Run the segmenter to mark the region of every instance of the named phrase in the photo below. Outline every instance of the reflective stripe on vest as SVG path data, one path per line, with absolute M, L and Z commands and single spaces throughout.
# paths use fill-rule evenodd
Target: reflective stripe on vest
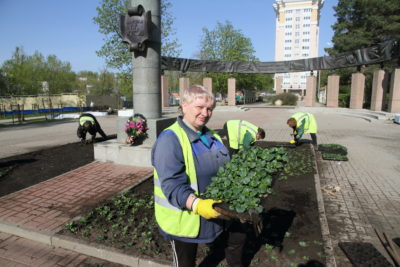
M 93 126 L 95 123 L 95 122 L 93 118 L 89 116 L 82 116 L 81 118 L 80 116 L 79 122 L 80 120 L 80 125 L 83 126 L 83 125 L 86 121 L 90 121 L 92 124 Z
M 238 149 L 243 147 L 243 140 L 246 133 L 246 130 L 248 130 L 253 138 L 254 142 L 256 140 L 257 130 L 258 132 L 258 127 L 246 121 L 240 120 L 229 120 L 227 123 L 227 127 L 229 139 L 229 143 L 230 147 L 234 149 Z
M 317 133 L 317 126 L 316 121 L 314 117 L 311 113 L 298 112 L 293 115 L 292 118 L 296 119 L 297 124 L 296 126 L 298 129 L 301 125 L 302 120 L 305 119 L 304 128 L 304 133 Z
M 162 191 L 160 182 L 156 171 L 154 168 L 154 188 L 155 214 L 156 220 L 162 230 L 167 233 L 176 236 L 194 238 L 198 236 L 200 228 L 200 216 L 191 211 L 186 210 L 182 210 L 170 204 Z M 185 131 L 180 127 L 177 121 L 173 125 L 165 130 L 172 130 L 176 135 L 181 146 L 186 169 L 185 171 L 188 177 L 191 188 L 198 194 L 198 186 L 195 166 L 191 144 Z M 214 131 L 210 130 L 221 143 L 221 139 Z

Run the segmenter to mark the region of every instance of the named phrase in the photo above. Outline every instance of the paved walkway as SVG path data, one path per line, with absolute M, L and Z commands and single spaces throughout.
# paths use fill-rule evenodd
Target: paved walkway
M 319 109 L 310 109 L 316 116 L 319 128 L 318 143 L 336 143 L 346 146 L 349 151 L 349 162 L 323 161 L 317 153 L 321 186 L 338 185 L 342 189 L 333 196 L 322 192 L 329 230 L 329 236 L 333 243 L 336 266 L 350 266 L 349 261 L 337 246 L 338 241 L 364 241 L 371 242 L 386 255 L 374 233 L 373 228 L 383 231 L 391 237 L 400 237 L 400 146 L 399 142 L 400 126 L 390 121 L 380 120 L 366 120 L 327 110 L 323 112 Z M 104 199 L 119 192 L 151 173 L 150 169 L 95 162 L 83 167 L 22 191 L 0 198 L 0 222 L 6 223 L 53 233 L 66 222 L 80 214 L 80 205 L 89 205 L 96 199 Z M 45 266 L 40 261 L 46 262 L 47 266 L 75 266 L 80 261 L 84 264 L 97 259 L 60 249 L 55 249 L 50 246 L 1 233 L 0 238 L 0 266 Z M 245 119 L 259 125 L 267 130 L 267 141 L 290 141 L 290 130 L 286 125 L 287 118 L 293 113 L 303 109 L 287 109 L 252 107 L 249 111 L 225 110 L 216 111 L 208 124 L 210 128 L 221 129 L 224 121 L 228 119 Z M 44 245 L 42 252 L 35 251 Z M 39 259 L 40 253 L 44 254 L 43 259 Z M 31 255 L 24 258 L 22 254 Z M 104 262 L 100 264 L 111 264 Z
M 17 226 L 23 229 L 33 229 L 41 232 L 24 234 L 44 240 L 46 243 L 46 233 L 50 236 L 59 230 L 69 221 L 81 214 L 85 207 L 89 207 L 119 193 L 153 174 L 152 169 L 137 167 L 95 162 L 26 189 L 0 198 L 0 228 L 4 231 L 10 228 L 16 232 L 15 228 L 9 226 Z M 48 245 L 0 232 L 0 266 L 79 266 L 79 264 L 89 264 L 84 266 L 119 266 L 92 257 L 58 248 L 54 248 Z

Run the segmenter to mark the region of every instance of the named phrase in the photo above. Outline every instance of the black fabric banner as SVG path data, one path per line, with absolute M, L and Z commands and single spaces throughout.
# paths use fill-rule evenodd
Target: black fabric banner
M 267 62 L 228 62 L 190 59 L 167 57 L 161 57 L 161 68 L 165 70 L 187 72 L 202 72 L 225 73 L 280 73 L 299 72 L 317 70 L 337 69 L 341 68 L 365 65 L 377 64 L 399 58 L 400 52 L 400 39 L 396 40 L 391 40 L 368 48 L 356 50 L 335 55 L 313 58 L 289 61 Z

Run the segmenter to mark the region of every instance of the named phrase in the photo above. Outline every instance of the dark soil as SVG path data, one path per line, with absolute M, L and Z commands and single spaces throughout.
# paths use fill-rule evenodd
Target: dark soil
M 80 142 L 76 142 L 56 147 L 0 159 L 0 197 L 23 189 L 44 181 L 90 163 L 94 160 L 94 153 L 93 144 L 81 144 Z M 116 134 L 112 135 L 108 135 L 108 139 L 116 138 Z M 105 141 L 100 136 L 94 142 Z
M 261 234 L 256 236 L 252 224 L 246 224 L 248 239 L 245 246 L 244 266 L 322 266 L 325 261 L 319 219 L 315 188 L 312 152 L 309 145 L 303 145 L 288 149 L 289 155 L 289 162 L 283 173 L 276 180 L 273 186 L 273 194 L 269 196 L 263 202 L 264 211 L 261 215 L 263 226 Z M 92 243 L 96 243 L 120 249 L 124 253 L 163 262 L 172 262 L 169 243 L 163 240 L 158 232 L 154 217 L 154 211 L 149 205 L 152 201 L 153 184 L 151 178 L 138 186 L 134 187 L 122 196 L 116 197 L 100 205 L 90 213 L 71 223 L 58 234 L 72 236 Z M 207 256 L 208 246 L 199 246 L 198 255 L 199 262 Z M 257 146 L 268 147 L 274 145 L 269 142 L 258 142 Z M 222 255 L 221 266 L 227 266 Z M 115 214 L 123 209 L 122 214 Z M 110 211 L 114 211 L 111 216 Z
M 61 146 L 5 158 L 0 159 L 0 197 L 20 190 L 44 181 L 72 170 L 94 161 L 93 144 L 84 145 L 80 143 L 72 143 Z

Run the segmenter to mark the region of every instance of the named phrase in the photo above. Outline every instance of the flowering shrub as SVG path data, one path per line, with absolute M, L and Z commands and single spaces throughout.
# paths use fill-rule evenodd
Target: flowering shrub
M 125 126 L 125 131 L 128 135 L 127 139 L 127 143 L 133 144 L 137 138 L 138 140 L 139 138 L 144 139 L 148 137 L 147 131 L 149 128 L 147 127 L 146 120 L 142 118 L 138 117 L 130 117 L 126 123 Z

